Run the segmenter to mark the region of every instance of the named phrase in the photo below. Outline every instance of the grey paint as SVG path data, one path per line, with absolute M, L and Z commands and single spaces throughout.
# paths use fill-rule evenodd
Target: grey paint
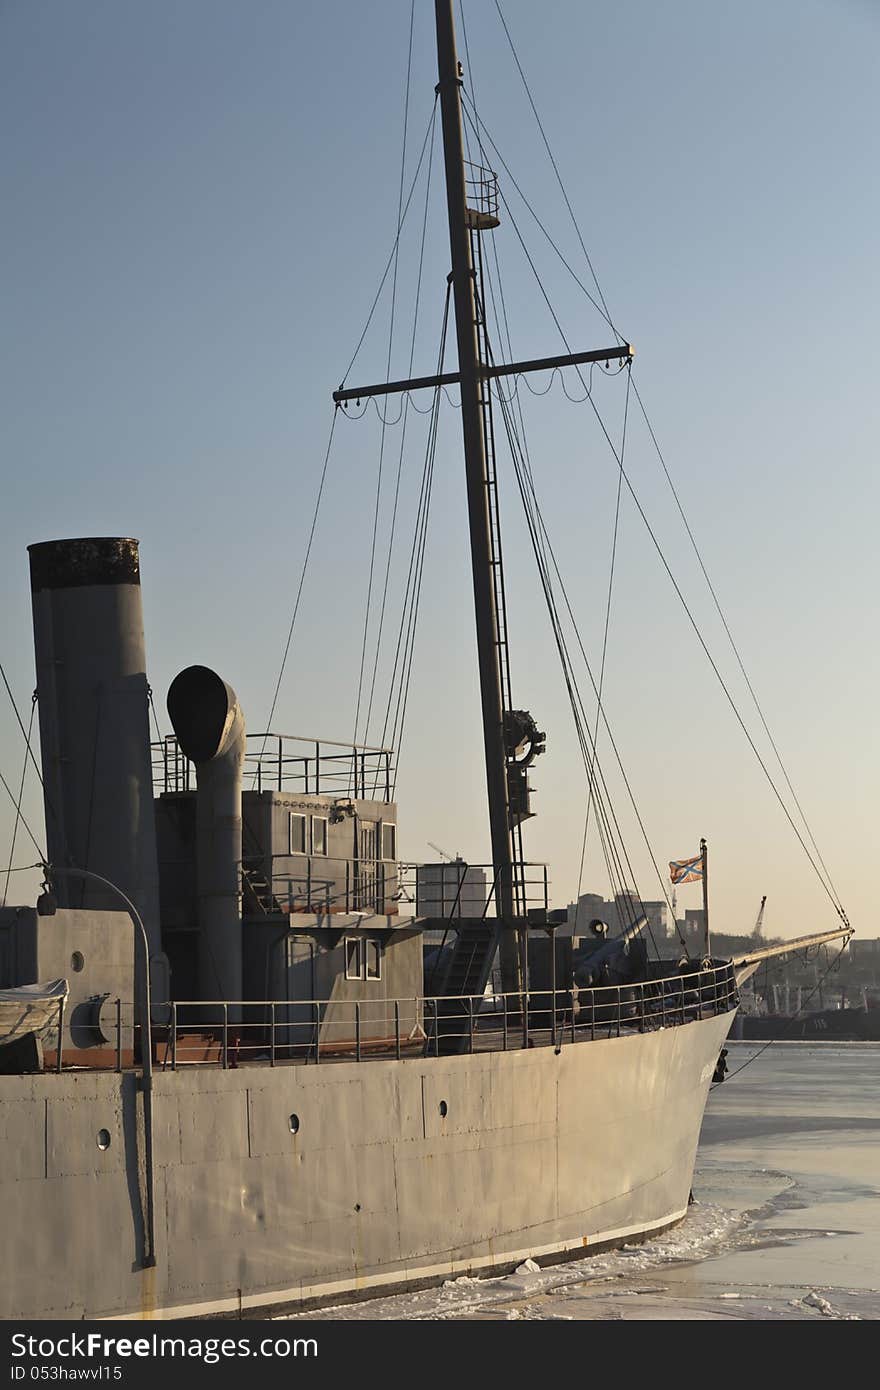
M 666 1030 L 551 1048 L 456 1057 L 220 1070 L 200 1068 L 154 1076 L 157 1267 L 142 1270 L 143 1220 L 137 1170 L 135 1076 L 106 1073 L 0 1077 L 0 1128 L 7 1157 L 0 1172 L 5 1254 L 0 1282 L 0 1316 L 11 1318 L 190 1315 L 215 1311 L 231 1314 L 419 1279 L 501 1268 L 525 1255 L 588 1251 L 596 1242 L 621 1240 L 677 1220 L 686 1210 L 701 1119 L 715 1060 L 733 1016 L 727 1015 Z M 97 1147 L 99 1129 L 110 1133 L 110 1148 Z M 289 1115 L 299 1117 L 298 1133 L 290 1132 Z
M 381 825 L 396 824 L 396 804 L 380 801 L 364 800 L 344 801 L 322 796 L 273 790 L 242 792 L 243 866 L 251 876 L 271 889 L 271 895 L 280 910 L 305 913 L 311 903 L 312 912 L 344 913 L 359 909 L 397 911 L 397 861 L 380 861 L 384 874 L 384 893 L 373 893 L 369 901 L 359 902 L 357 890 L 359 863 L 358 827 L 375 824 L 377 839 L 381 843 Z M 194 792 L 165 793 L 155 801 L 159 840 L 163 929 L 195 926 L 195 865 Z M 309 824 L 314 814 L 327 820 L 327 855 L 290 851 L 290 815 L 303 815 Z M 243 906 L 244 916 L 254 918 L 267 914 L 255 912 L 247 897 Z
M 199 998 L 241 1001 L 242 997 L 241 882 L 242 840 L 242 777 L 246 733 L 243 713 L 233 690 L 207 667 L 189 667 L 176 677 L 168 693 L 168 710 L 183 753 L 195 763 L 197 772 L 196 817 L 196 849 L 199 943 Z M 228 1019 L 237 1021 L 241 1012 L 232 1004 Z
M 65 1011 L 64 1048 L 116 1047 L 116 1013 L 113 1001 L 122 1000 L 122 1050 L 132 1049 L 132 1006 L 130 1002 L 134 996 L 134 951 L 132 923 L 127 911 L 83 911 L 61 908 L 52 916 L 40 917 L 33 908 L 0 909 L 0 958 L 5 962 L 0 977 L 0 988 L 64 977 L 68 980 L 70 991 Z M 104 1021 L 112 1023 L 113 1033 L 105 1041 L 94 1031 L 95 1001 L 107 995 L 110 1005 L 103 1010 Z
M 37 686 L 49 862 L 89 869 L 117 884 L 133 901 L 146 927 L 151 956 L 160 953 L 157 858 L 153 812 L 148 720 L 148 691 L 136 541 L 108 540 L 50 542 L 30 547 Z M 120 902 L 98 885 L 59 879 L 57 889 L 59 905 L 116 910 Z M 118 565 L 120 552 L 130 563 Z
M 247 923 L 244 935 L 244 959 L 245 999 L 290 1001 L 275 1008 L 277 1045 L 313 1043 L 317 1012 L 311 1000 L 324 1001 L 319 1012 L 321 1046 L 355 1042 L 355 1002 L 360 1006 L 360 1034 L 363 1041 L 395 1038 L 398 1028 L 404 1041 L 423 1023 L 420 998 L 423 993 L 422 934 L 418 928 L 400 928 L 395 917 L 354 914 L 325 917 L 293 913 L 289 918 Z M 376 941 L 381 945 L 381 979 L 346 979 L 346 940 L 353 938 Z M 256 1004 L 255 1009 L 263 1020 L 267 1010 Z
M 329 912 L 372 911 L 394 911 L 397 886 L 397 862 L 381 860 L 381 825 L 396 824 L 396 804 L 378 800 L 353 800 L 274 791 L 261 793 L 261 810 L 253 820 L 266 878 L 271 880 L 274 897 L 291 909 Z M 310 826 L 312 816 L 327 818 L 327 854 L 290 852 L 290 815 L 304 815 Z M 360 833 L 365 827 L 375 827 L 377 854 L 375 864 L 384 868 L 384 892 L 371 886 L 375 869 L 360 862 Z M 359 872 L 365 880 L 359 896 L 358 883 Z

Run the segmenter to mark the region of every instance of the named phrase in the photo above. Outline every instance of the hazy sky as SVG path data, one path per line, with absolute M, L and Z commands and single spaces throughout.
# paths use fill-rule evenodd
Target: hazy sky
M 238 691 L 251 729 L 264 729 L 289 623 L 338 384 L 359 336 L 396 231 L 410 0 L 309 4 L 288 0 L 0 0 L 0 142 L 3 184 L 3 487 L 0 511 L 0 657 L 23 710 L 34 684 L 26 544 L 59 536 L 128 535 L 140 538 L 149 673 L 161 719 L 170 679 L 192 661 L 215 666 Z M 877 656 L 877 118 L 880 7 L 871 0 L 629 0 L 626 5 L 505 0 L 502 6 L 614 320 L 637 349 L 635 376 L 722 604 L 823 856 L 858 932 L 874 937 Z M 833 913 L 709 669 L 631 501 L 623 500 L 606 678 L 607 712 L 659 861 L 687 856 L 709 840 L 715 926 L 749 931 L 764 893 L 768 934 L 793 935 L 835 924 Z M 429 858 L 428 840 L 475 861 L 489 858 L 459 418 L 448 406 L 442 418 L 419 633 L 398 790 L 401 854 Z M 360 422 L 339 419 L 312 559 L 274 728 L 344 740 L 353 734 L 380 430 L 372 410 Z M 508 462 L 500 460 L 514 693 L 549 733 L 525 844 L 529 858 L 550 862 L 556 904 L 576 894 L 586 786 Z M 588 405 L 569 403 L 556 383 L 545 398 L 524 397 L 536 486 L 592 658 L 600 648 L 618 472 Z M 513 174 L 581 279 L 589 275 L 491 0 L 466 0 L 470 93 Z M 626 458 L 635 489 L 762 752 L 767 748 L 643 426 L 631 411 Z M 566 274 L 502 172 L 502 187 L 573 347 L 605 346 L 610 331 Z M 563 350 L 508 220 L 496 235 L 516 355 L 525 358 Z M 449 260 L 437 143 L 415 371 L 432 370 Z M 433 6 L 417 0 L 407 159 L 408 179 L 434 102 Z M 426 423 L 411 417 L 393 556 L 388 625 L 396 629 Z M 392 372 L 406 374 L 421 207 L 419 194 L 403 233 Z M 389 298 L 386 292 L 349 380 L 382 380 L 388 344 Z M 23 741 L 0 688 L 0 771 L 17 787 Z M 614 796 L 644 897 L 660 894 L 623 795 Z M 388 429 L 379 556 L 383 570 L 400 429 Z M 624 378 L 596 382 L 596 401 L 615 439 L 620 436 Z M 607 889 L 598 845 L 591 839 L 583 889 Z M 12 814 L 0 788 L 0 871 L 5 870 Z M 42 832 L 40 791 L 31 777 L 24 806 Z M 386 645 L 380 667 L 381 714 L 392 652 Z M 679 909 L 700 904 L 697 886 L 679 890 Z

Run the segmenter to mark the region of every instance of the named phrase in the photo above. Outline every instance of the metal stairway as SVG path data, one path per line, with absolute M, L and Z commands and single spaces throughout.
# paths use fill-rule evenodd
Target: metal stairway
M 243 904 L 243 912 L 245 916 L 257 916 L 284 915 L 285 910 L 273 893 L 271 887 L 260 869 L 246 867 L 242 864 L 241 877 Z
M 265 916 L 286 915 L 288 909 L 280 903 L 274 893 L 272 884 L 266 877 L 264 849 L 247 823 L 243 823 L 242 830 L 243 857 L 241 867 L 242 910 L 244 916 Z
M 434 1016 L 426 1018 L 426 1052 L 447 1055 L 470 1051 L 478 1013 L 478 1005 L 488 982 L 498 943 L 498 927 L 495 921 L 459 919 L 455 945 L 444 976 Z

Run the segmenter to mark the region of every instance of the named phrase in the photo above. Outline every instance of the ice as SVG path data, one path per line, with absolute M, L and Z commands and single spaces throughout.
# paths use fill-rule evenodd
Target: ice
M 880 1089 L 875 1086 L 880 1045 L 774 1046 L 739 1076 L 731 1076 L 710 1095 L 693 1184 L 696 1200 L 679 1226 L 646 1242 L 561 1264 L 540 1266 L 532 1259 L 523 1260 L 511 1275 L 459 1276 L 438 1287 L 304 1315 L 311 1318 L 540 1320 L 856 1320 L 880 1318 L 880 1190 L 877 1179 L 876 1147 L 880 1120 Z M 748 1044 L 729 1044 L 747 1057 Z

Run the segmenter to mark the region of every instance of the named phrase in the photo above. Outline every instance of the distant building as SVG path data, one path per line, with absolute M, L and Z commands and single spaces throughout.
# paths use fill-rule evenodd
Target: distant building
M 699 954 L 705 942 L 705 914 L 703 909 L 687 909 L 685 913 L 684 926 L 684 934 L 687 947 L 691 955 Z
M 416 873 L 416 912 L 419 917 L 447 918 L 452 917 L 482 917 L 486 911 L 488 892 L 485 868 L 466 865 L 462 859 L 418 865 Z
M 876 938 L 870 939 L 861 939 L 854 937 L 849 942 L 848 950 L 850 959 L 854 964 L 865 965 L 880 964 L 880 939 Z

